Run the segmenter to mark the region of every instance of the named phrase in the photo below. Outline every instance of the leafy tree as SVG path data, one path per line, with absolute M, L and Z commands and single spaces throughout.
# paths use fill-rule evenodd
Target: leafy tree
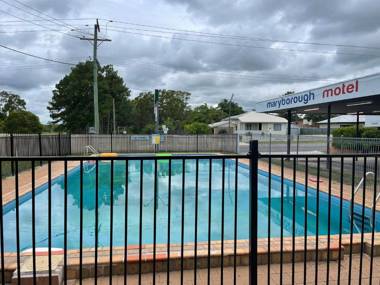
M 16 111 L 11 112 L 4 122 L 4 128 L 5 132 L 12 133 L 39 133 L 42 131 L 43 127 L 39 120 L 38 116 L 28 111 L 20 110 Z
M 189 124 L 184 125 L 184 129 L 185 133 L 190 134 L 208 134 L 212 131 L 211 130 L 208 125 L 209 124 L 198 122 L 194 122 Z
M 13 111 L 26 110 L 26 102 L 19 95 L 9 92 L 5 91 L 1 91 L 0 94 L 0 118 L 4 119 L 9 113 Z
M 308 113 L 306 113 L 304 119 L 305 119 L 309 121 L 311 120 L 314 123 L 316 123 L 320 121 L 324 120 L 328 118 L 328 115 L 326 114 L 309 113 Z
M 220 109 L 219 108 L 215 108 L 206 104 L 204 104 L 194 108 L 190 113 L 189 120 L 190 124 L 192 122 L 198 122 L 208 124 L 216 122 L 221 120 L 226 117 L 225 113 Z
M 151 133 L 152 130 L 154 130 L 154 114 L 153 110 L 154 106 L 154 94 L 151 92 L 140 93 L 137 97 L 132 100 L 132 109 L 133 107 L 132 114 L 134 120 L 132 127 L 132 132 L 137 133 Z M 152 127 L 146 128 L 149 124 Z
M 177 133 L 183 131 L 183 125 L 187 116 L 190 111 L 190 108 L 188 104 L 188 100 L 190 96 L 190 93 L 182 91 L 168 90 L 160 90 L 159 117 L 160 125 L 165 124 L 169 129 L 169 133 Z M 134 124 L 133 122 L 133 131 L 137 133 L 152 133 L 155 127 L 154 114 L 154 96 L 153 92 L 144 92 L 132 100 Z
M 190 111 L 190 107 L 188 101 L 191 95 L 190 93 L 184 91 L 170 90 L 160 90 L 160 101 L 159 106 L 160 122 L 166 122 L 167 124 L 170 119 L 169 133 L 177 133 L 183 130 L 184 123 Z
M 78 64 L 72 68 L 70 73 L 65 76 L 55 87 L 52 99 L 49 103 L 48 109 L 54 124 L 58 124 L 63 129 L 72 132 L 83 132 L 89 127 L 94 125 L 93 98 L 93 88 L 92 61 L 86 61 Z M 131 119 L 130 113 L 131 107 L 128 98 L 130 95 L 130 91 L 125 85 L 122 79 L 112 65 L 107 65 L 98 67 L 99 108 L 101 131 L 106 132 L 111 130 L 112 120 L 112 98 L 115 98 L 116 114 L 117 125 L 125 126 L 129 124 Z
M 244 113 L 244 111 L 242 107 L 237 103 L 233 101 L 232 100 L 230 104 L 230 101 L 226 99 L 224 99 L 218 103 L 218 107 L 223 113 L 224 111 L 225 116 L 229 116 L 227 115 L 231 114 L 231 116 L 238 115 Z M 230 110 L 231 107 L 231 113 L 229 112 Z

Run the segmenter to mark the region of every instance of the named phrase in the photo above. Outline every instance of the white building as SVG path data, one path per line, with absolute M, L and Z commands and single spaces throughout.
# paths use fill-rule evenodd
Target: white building
M 273 115 L 253 111 L 245 113 L 239 115 L 228 117 L 219 122 L 213 123 L 208 126 L 213 129 L 214 134 L 226 133 L 249 134 L 261 133 L 270 134 L 268 133 L 277 134 L 286 134 L 287 130 L 287 119 Z M 230 131 L 228 130 L 230 125 Z
M 355 115 L 340 115 L 342 116 L 333 117 L 330 121 L 330 125 L 332 129 L 336 128 L 352 126 L 355 126 L 357 122 L 357 116 Z M 359 118 L 359 124 L 360 126 L 369 127 L 380 127 L 380 116 L 376 115 L 360 115 Z M 322 128 L 327 128 L 328 119 L 322 121 L 318 122 L 319 127 Z

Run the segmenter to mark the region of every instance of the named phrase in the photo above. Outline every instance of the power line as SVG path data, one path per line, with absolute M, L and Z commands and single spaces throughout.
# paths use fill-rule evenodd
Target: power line
M 242 35 L 233 35 L 229 34 L 217 33 L 204 32 L 186 29 L 181 29 L 169 27 L 153 25 L 149 25 L 130 22 L 122 21 L 107 19 L 100 19 L 107 21 L 126 25 L 143 27 L 152 28 L 171 31 L 182 32 L 196 34 L 199 36 L 217 37 L 224 38 L 238 39 L 242 40 L 259 41 L 265 42 L 284 43 L 290 44 L 311 45 L 321 46 L 340 47 L 354 48 L 369 49 L 380 50 L 380 47 L 368 46 L 348 44 L 340 44 L 321 42 L 296 41 L 292 41 L 286 40 L 265 38 L 257 37 L 253 37 Z
M 230 43 L 205 40 L 194 39 L 186 38 L 182 38 L 174 36 L 172 37 L 163 35 L 147 33 L 133 32 L 128 31 L 128 29 L 121 30 L 111 29 L 113 28 L 108 28 L 109 31 L 119 32 L 134 35 L 152 37 L 172 40 L 193 42 L 207 44 L 219 45 L 223 46 L 236 47 L 248 48 L 259 49 L 264 49 L 280 51 L 284 52 L 299 53 L 310 53 L 326 55 L 336 55 L 341 54 L 339 55 L 362 56 L 371 56 L 378 57 L 380 54 L 372 54 L 352 53 L 333 51 L 335 52 L 327 51 L 309 50 L 284 48 L 272 47 L 260 46 L 245 44 Z M 156 32 L 151 30 L 150 32 Z M 145 30 L 148 31 L 150 30 Z
M 76 30 L 77 28 L 73 26 L 68 24 L 61 20 L 59 20 L 37 9 L 29 5 L 18 0 L 12 0 L 14 1 L 18 3 L 18 4 L 23 6 L 27 8 L 37 12 L 45 17 L 47 17 L 54 20 L 56 22 L 50 21 L 52 20 L 46 19 L 50 22 L 55 23 L 57 22 L 60 23 L 65 26 L 72 29 Z M 7 5 L 11 5 L 9 3 L 3 0 L 0 1 L 4 2 L 9 4 Z M 41 16 L 35 15 L 35 16 L 40 18 L 43 19 Z M 26 13 L 29 13 L 33 15 L 33 14 L 29 12 Z M 89 32 L 88 34 L 90 34 Z
M 50 28 L 44 25 L 37 23 L 34 22 L 29 20 L 30 19 L 25 19 L 21 17 L 14 15 L 6 11 L 2 10 L 0 10 L 0 12 L 10 16 L 16 18 L 25 22 L 28 22 L 34 25 L 42 27 L 46 29 L 48 29 L 55 32 L 58 32 L 64 35 L 75 38 L 79 38 L 79 36 L 72 35 L 67 32 L 67 33 L 62 32 L 56 29 Z M 0 0 L 0 1 L 4 1 L 2 0 Z
M 75 64 L 73 63 L 64 62 L 59 60 L 55 60 L 53 59 L 47 58 L 32 54 L 18 50 L 17 50 L 13 48 L 8 47 L 1 44 L 0 43 L 0 47 L 1 47 L 8 50 L 21 54 L 31 57 L 47 61 L 57 63 L 66 65 L 75 66 Z
M 57 18 L 57 21 L 86 21 L 93 20 L 96 18 Z M 0 26 L 3 23 L 21 23 L 24 21 L 18 20 L 0 20 Z M 46 22 L 49 20 L 43 19 L 30 19 L 30 21 L 37 22 Z
M 6 34 L 17 33 L 21 33 L 38 32 L 55 32 L 57 31 L 52 31 L 49 29 L 40 29 L 38 30 L 12 30 L 4 31 L 0 31 L 1 34 Z M 65 30 L 61 30 L 61 32 L 65 32 Z

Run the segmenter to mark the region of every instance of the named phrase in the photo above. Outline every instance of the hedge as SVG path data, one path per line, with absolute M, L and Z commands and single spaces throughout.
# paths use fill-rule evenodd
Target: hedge
M 356 127 L 342 127 L 332 131 L 333 136 L 332 145 L 336 148 L 344 150 L 353 151 L 366 152 L 380 152 L 380 142 L 375 138 L 380 138 L 380 131 L 376 128 L 367 128 L 359 127 L 359 140 L 356 136 Z

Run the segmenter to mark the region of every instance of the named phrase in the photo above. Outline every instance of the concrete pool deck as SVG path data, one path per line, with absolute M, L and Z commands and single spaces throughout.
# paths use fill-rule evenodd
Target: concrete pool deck
M 249 285 L 248 281 L 249 272 L 247 266 L 238 266 L 236 273 L 236 280 L 238 285 Z M 360 256 L 354 254 L 352 264 L 352 273 L 351 284 L 358 284 Z M 326 284 L 327 269 L 326 262 L 322 261 L 318 263 L 318 284 Z M 276 285 L 280 284 L 280 273 L 279 264 L 271 265 L 270 284 Z M 303 275 L 304 277 L 304 263 L 295 263 L 295 284 L 304 284 Z M 306 284 L 315 284 L 315 262 L 307 262 L 307 277 Z M 283 285 L 292 284 L 292 269 L 291 264 L 285 264 L 283 268 Z M 268 284 L 267 273 L 268 268 L 265 264 L 258 267 L 258 284 Z M 349 261 L 346 258 L 341 265 L 341 284 L 348 284 Z M 330 273 L 329 278 L 330 284 L 337 284 L 337 278 L 338 264 L 336 260 L 330 263 Z M 220 279 L 221 273 L 220 268 L 212 268 L 210 271 L 210 284 L 222 284 Z M 208 273 L 207 269 L 199 269 L 197 272 L 197 284 L 208 284 Z M 233 267 L 226 267 L 223 269 L 224 279 L 224 284 L 233 284 Z M 183 273 L 184 285 L 194 285 L 194 270 L 185 270 Z M 170 273 L 170 284 L 180 284 L 181 271 L 174 271 Z M 161 272 L 156 274 L 156 285 L 167 285 L 166 273 Z M 78 280 L 69 280 L 68 285 L 87 284 L 94 284 L 94 278 L 83 279 L 81 284 Z M 373 270 L 372 284 L 380 284 L 380 270 Z M 152 284 L 152 273 L 142 274 L 142 284 Z M 138 274 L 127 276 L 127 283 L 133 285 L 138 285 Z M 124 277 L 119 275 L 112 278 L 113 284 L 120 285 L 124 284 Z M 102 277 L 97 280 L 98 285 L 109 284 L 109 277 Z M 362 280 L 362 284 L 369 284 L 369 275 L 364 270 Z M 363 268 L 368 269 L 370 261 L 368 257 L 363 257 Z M 374 268 L 380 268 L 380 257 L 375 257 L 373 263 Z
M 3 205 L 7 204 L 15 199 L 15 176 L 10 176 L 2 179 Z M 29 168 L 28 170 L 19 171 L 18 177 L 19 189 L 19 197 L 20 197 L 32 191 L 32 172 Z M 43 185 L 48 182 L 48 165 L 47 163 L 40 166 L 35 167 L 35 189 Z M 51 178 L 54 179 L 64 174 L 64 161 L 56 161 L 51 163 Z M 79 161 L 68 161 L 67 164 L 68 172 L 79 165 Z
M 139 245 L 127 246 L 127 259 L 125 259 L 125 251 L 123 247 L 113 247 L 112 270 L 114 275 L 123 275 L 126 263 L 128 274 L 137 274 L 139 270 Z M 337 262 L 340 252 L 342 260 L 349 259 L 350 249 L 350 235 L 342 235 L 342 246 L 339 248 L 339 235 L 332 235 L 330 239 L 330 262 Z M 82 278 L 93 278 L 95 274 L 95 248 L 87 248 L 82 250 Z M 68 250 L 67 255 L 67 279 L 78 279 L 80 275 L 80 250 Z M 109 248 L 98 248 L 98 277 L 110 275 L 110 253 Z M 153 245 L 149 244 L 142 247 L 141 264 L 142 273 L 153 272 Z M 249 248 L 248 240 L 237 240 L 236 261 L 237 266 L 248 266 Z M 163 272 L 167 270 L 167 244 L 158 244 L 156 250 L 156 272 Z M 170 271 L 178 271 L 181 267 L 181 246 L 173 243 L 170 247 Z M 212 241 L 210 248 L 210 267 L 216 268 L 221 266 L 221 241 Z M 280 263 L 281 253 L 281 244 L 279 238 L 270 238 L 270 263 L 274 265 Z M 208 242 L 199 242 L 197 252 L 197 268 L 207 268 L 208 262 Z M 194 268 L 194 243 L 185 243 L 184 248 L 184 255 L 183 266 L 188 271 Z M 224 244 L 223 262 L 226 267 L 234 265 L 234 241 L 228 239 Z M 268 264 L 268 238 L 260 238 L 258 246 L 258 265 Z M 283 263 L 288 264 L 293 262 L 292 244 L 293 240 L 287 236 L 283 241 Z M 17 266 L 15 253 L 5 253 L 5 269 L 7 278 L 11 277 Z M 318 261 L 326 261 L 328 250 L 327 244 L 328 240 L 327 236 L 319 236 L 318 241 Z M 304 237 L 295 237 L 295 245 L 294 262 L 302 262 L 304 258 Z M 316 259 L 316 237 L 310 236 L 307 241 L 306 261 L 312 261 Z M 371 234 L 364 234 L 363 256 L 369 258 L 372 248 Z M 361 238 L 360 234 L 353 235 L 352 254 L 359 254 L 361 250 Z M 380 232 L 375 237 L 373 252 L 374 257 L 380 256 Z M 21 262 L 31 258 L 31 253 L 21 253 Z M 62 252 L 56 254 L 63 256 Z M 369 267 L 364 269 L 368 271 Z
M 374 195 L 373 186 L 367 184 L 365 202 L 365 207 L 372 208 Z M 331 195 L 340 198 L 341 185 L 338 181 L 332 180 L 331 183 Z M 343 199 L 350 202 L 351 201 L 352 185 L 347 184 L 343 183 Z M 319 190 L 326 193 L 330 192 L 329 191 L 329 184 L 327 178 L 320 176 Z M 309 173 L 307 182 L 309 187 L 317 189 L 317 176 Z M 271 173 L 277 176 L 281 177 L 281 166 L 272 162 L 271 167 Z M 305 184 L 305 172 L 298 170 L 296 172 L 296 182 L 301 184 Z M 284 166 L 284 178 L 293 181 L 293 169 Z M 269 169 L 269 163 L 261 159 L 258 164 L 259 169 L 268 173 Z M 363 191 L 359 191 L 355 196 L 355 203 L 362 204 L 363 202 L 362 195 Z M 239 159 L 239 162 L 249 165 L 249 159 Z M 376 210 L 380 212 L 380 201 L 376 205 Z M 321 163 L 321 168 L 325 167 L 322 161 Z M 315 181 L 310 180 L 310 178 L 315 179 Z M 380 189 L 376 190 L 379 194 Z M 352 173 L 347 174 L 351 175 Z

